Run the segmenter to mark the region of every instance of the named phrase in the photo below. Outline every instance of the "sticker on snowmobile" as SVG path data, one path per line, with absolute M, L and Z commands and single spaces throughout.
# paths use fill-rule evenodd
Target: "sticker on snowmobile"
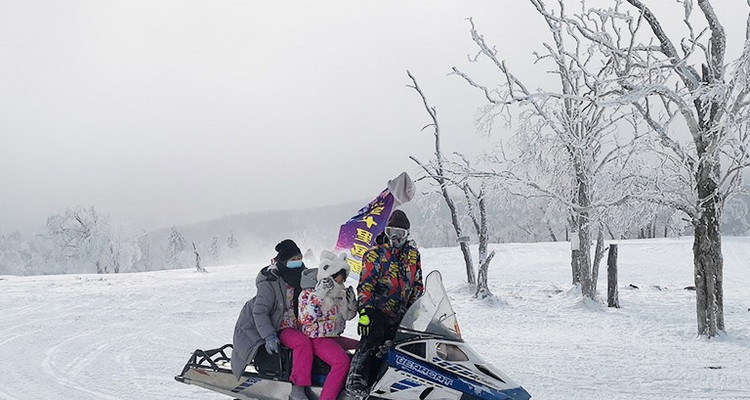
M 253 377 L 251 377 L 238 386 L 231 390 L 231 392 L 236 393 L 237 393 L 245 389 L 262 381 L 261 379 Z
M 446 386 L 452 386 L 454 381 L 450 378 L 439 373 L 417 362 L 400 355 L 395 355 L 395 361 L 396 365 L 401 367 L 405 370 L 413 372 L 419 376 L 424 377 Z

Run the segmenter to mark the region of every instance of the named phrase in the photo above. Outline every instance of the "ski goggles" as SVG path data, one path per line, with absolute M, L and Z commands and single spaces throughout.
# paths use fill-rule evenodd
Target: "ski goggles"
M 396 227 L 390 227 L 390 226 L 385 228 L 385 233 L 389 238 L 396 239 L 400 239 L 404 238 L 408 235 L 409 231 L 405 229 Z

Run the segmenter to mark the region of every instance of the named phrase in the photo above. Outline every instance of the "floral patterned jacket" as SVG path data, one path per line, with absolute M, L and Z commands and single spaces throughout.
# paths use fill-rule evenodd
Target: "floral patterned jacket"
M 304 289 L 300 294 L 299 303 L 299 316 L 300 330 L 307 336 L 311 338 L 328 337 L 339 336 L 345 329 L 346 321 L 354 318 L 357 314 L 357 310 L 356 295 L 352 302 L 347 301 L 345 294 L 340 297 L 320 296 L 318 292 L 313 288 Z

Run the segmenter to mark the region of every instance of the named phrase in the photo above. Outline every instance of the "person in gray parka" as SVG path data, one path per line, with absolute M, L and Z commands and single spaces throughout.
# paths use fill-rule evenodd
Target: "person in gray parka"
M 312 342 L 299 329 L 298 312 L 298 300 L 301 289 L 301 276 L 305 269 L 300 248 L 290 239 L 285 239 L 274 248 L 278 253 L 272 264 L 262 269 L 256 279 L 257 295 L 247 302 L 241 311 L 234 330 L 231 364 L 233 374 L 239 379 L 248 364 L 252 362 L 261 346 L 265 346 L 265 351 L 269 354 L 278 352 L 279 342 L 292 350 L 292 369 L 290 377 L 293 386 L 289 400 L 307 400 L 305 388 L 311 386 L 311 374 L 313 358 Z

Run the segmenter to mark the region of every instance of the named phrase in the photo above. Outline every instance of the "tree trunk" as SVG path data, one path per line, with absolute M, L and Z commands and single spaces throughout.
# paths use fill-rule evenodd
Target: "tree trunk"
M 545 217 L 546 226 L 550 237 L 553 242 L 557 242 L 558 240 L 554 232 L 552 225 L 549 220 L 549 219 Z M 542 213 L 542 215 L 545 215 L 545 209 L 543 208 L 539 208 Z
M 699 165 L 697 173 L 697 182 L 699 198 L 706 199 L 701 205 L 699 217 L 694 221 L 695 234 L 693 247 L 698 335 L 713 337 L 725 329 L 724 324 L 723 295 L 723 258 L 721 248 L 720 215 L 721 199 L 716 199 L 717 189 L 715 167 L 704 162 Z
M 582 222 L 580 226 L 579 236 L 580 250 L 578 253 L 579 260 L 578 262 L 580 274 L 580 282 L 583 295 L 594 300 L 595 294 L 593 291 L 591 268 L 591 256 L 590 252 L 591 246 L 591 242 L 590 227 L 588 221 L 588 212 L 581 214 Z
M 467 278 L 467 282 L 471 285 L 476 284 L 473 263 L 468 242 L 464 240 L 462 229 L 458 217 L 458 215 L 455 204 L 449 194 L 447 190 L 445 179 L 441 177 L 442 178 L 436 179 L 441 186 L 441 193 L 449 209 L 451 217 L 451 221 L 455 231 L 456 237 L 459 242 L 465 263 Z
M 208 272 L 205 268 L 201 266 L 201 257 L 194 242 L 192 244 L 194 250 L 196 270 L 199 272 Z
M 464 241 L 460 241 L 460 248 L 462 252 L 465 263 L 467 277 L 467 281 L 470 285 L 474 285 L 476 283 L 474 275 L 474 271 L 472 258 L 470 252 L 469 243 Z
M 571 257 L 572 279 L 572 285 L 581 285 L 580 266 L 580 252 L 579 247 L 572 247 L 571 252 Z M 574 236 L 577 236 L 577 232 L 573 232 Z M 570 242 L 573 243 L 573 241 Z
M 477 285 L 476 296 L 481 299 L 488 297 L 492 295 L 488 287 L 488 271 L 489 265 L 495 254 L 494 250 L 487 255 L 488 243 L 488 223 L 485 199 L 483 193 L 478 200 L 479 210 L 480 216 L 478 229 L 479 243 L 479 268 L 477 280 Z
M 608 266 L 608 307 L 620 308 L 618 291 L 617 262 L 617 256 L 618 252 L 616 244 L 610 244 L 607 264 Z
M 606 228 L 607 228 L 608 235 L 609 235 L 611 240 L 616 240 L 620 238 L 616 238 L 611 229 L 608 225 Z
M 484 195 L 483 194 L 478 198 L 479 214 L 479 221 L 478 232 L 477 232 L 479 241 L 478 246 L 478 259 L 480 265 L 484 264 L 487 258 L 488 240 L 488 224 L 486 206 Z
M 597 236 L 595 251 L 595 255 L 592 268 L 592 291 L 595 296 L 597 291 L 599 271 L 600 262 L 603 257 L 605 249 L 604 246 L 604 235 L 603 230 L 600 226 Z
M 486 298 L 492 295 L 488 287 L 488 269 L 489 265 L 495 254 L 494 249 L 481 264 L 479 268 L 477 283 L 476 297 L 482 299 Z
M 573 270 L 573 284 L 580 284 L 583 295 L 592 299 L 594 299 L 593 287 L 591 279 L 591 256 L 590 251 L 591 247 L 590 220 L 590 216 L 588 211 L 582 211 L 580 212 L 574 212 L 573 220 L 578 236 L 578 249 L 571 250 L 571 263 Z M 590 187 L 587 175 L 583 172 L 578 172 L 576 175 L 577 184 L 575 202 L 582 210 L 586 210 L 590 205 Z

